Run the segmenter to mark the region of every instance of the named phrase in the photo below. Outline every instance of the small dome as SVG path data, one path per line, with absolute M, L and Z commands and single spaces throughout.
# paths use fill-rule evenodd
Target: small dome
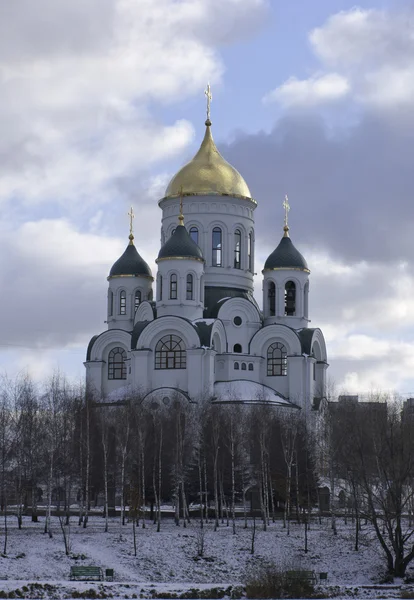
M 205 136 L 199 150 L 192 160 L 183 167 L 171 180 L 165 192 L 165 197 L 184 195 L 206 195 L 211 194 L 237 196 L 251 198 L 251 193 L 245 181 L 238 171 L 223 158 L 217 149 L 211 133 L 211 123 L 207 119 Z
M 309 271 L 307 263 L 301 253 L 297 250 L 288 236 L 284 236 L 281 240 L 278 246 L 270 255 L 267 259 L 264 266 L 264 270 L 285 269 L 298 269 L 306 271 Z
M 150 268 L 143 258 L 141 257 L 131 239 L 129 244 L 120 258 L 115 262 L 110 271 L 109 277 L 122 276 L 138 276 L 153 277 Z
M 178 225 L 173 234 L 162 247 L 158 255 L 158 259 L 175 258 L 188 258 L 203 261 L 203 257 L 202 252 L 198 245 L 192 239 L 184 225 Z

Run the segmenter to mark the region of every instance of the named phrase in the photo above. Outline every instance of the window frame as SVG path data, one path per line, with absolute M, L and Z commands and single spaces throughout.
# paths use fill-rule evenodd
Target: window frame
M 178 278 L 176 273 L 172 273 L 170 276 L 169 297 L 170 300 L 177 300 L 178 298 Z
M 186 278 L 186 300 L 190 300 L 190 301 L 194 300 L 194 278 L 193 274 L 189 273 Z
M 276 287 L 275 282 L 271 281 L 270 281 L 268 285 L 268 292 L 269 312 L 269 316 L 272 317 L 276 315 Z
M 297 287 L 295 281 L 290 280 L 285 283 L 284 294 L 284 315 L 289 317 L 292 316 L 296 316 L 296 297 Z
M 270 344 L 267 350 L 267 377 L 282 376 L 287 376 L 287 351 L 286 347 L 283 343 L 279 342 L 274 342 Z
M 212 231 L 212 267 L 223 267 L 223 232 L 221 227 L 215 226 Z M 219 241 L 218 244 L 215 240 L 215 234 L 219 234 Z
M 197 226 L 193 225 L 192 225 L 189 230 L 189 234 L 192 240 L 198 245 L 199 237 L 199 230 Z M 194 239 L 193 234 L 196 233 L 196 239 Z
M 241 269 L 241 248 L 242 234 L 241 229 L 237 228 L 234 233 L 234 268 L 237 269 Z
M 120 292 L 119 299 L 119 315 L 125 316 L 127 314 L 126 309 L 126 292 L 125 290 L 121 290 Z
M 169 334 L 162 337 L 157 343 L 155 347 L 155 357 L 154 366 L 155 370 L 171 370 L 186 369 L 186 352 L 184 342 L 180 337 L 174 334 Z
M 142 294 L 141 290 L 135 290 L 134 297 L 134 315 L 135 313 L 139 307 L 142 301 Z M 139 299 L 137 303 L 137 298 L 139 298 Z
M 124 348 L 118 346 L 110 350 L 108 354 L 108 380 L 127 380 L 127 370 L 126 366 L 127 354 Z M 116 355 L 121 355 L 121 360 L 115 360 Z

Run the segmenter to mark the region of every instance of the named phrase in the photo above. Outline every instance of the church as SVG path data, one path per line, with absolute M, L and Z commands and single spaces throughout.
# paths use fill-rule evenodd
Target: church
M 85 365 L 87 386 L 102 401 L 116 401 L 132 391 L 153 406 L 169 404 L 173 398 L 186 402 L 207 398 L 214 403 L 268 403 L 289 408 L 315 409 L 324 395 L 328 363 L 325 342 L 321 329 L 309 327 L 309 270 L 306 260 L 294 245 L 289 235 L 287 197 L 285 201 L 285 221 L 281 240 L 262 267 L 263 304 L 261 310 L 253 295 L 255 252 L 255 211 L 258 206 L 241 174 L 222 157 L 214 143 L 210 118 L 210 92 L 207 88 L 207 115 L 205 135 L 197 154 L 171 180 L 159 202 L 161 212 L 161 245 L 156 262 L 155 287 L 153 274 L 136 247 L 131 223 L 129 242 L 124 252 L 108 272 L 107 330 L 93 337 L 89 343 Z

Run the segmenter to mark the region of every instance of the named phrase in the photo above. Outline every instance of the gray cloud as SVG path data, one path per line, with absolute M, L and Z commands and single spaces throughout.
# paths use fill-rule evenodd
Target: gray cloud
M 239 135 L 233 143 L 220 145 L 222 152 L 243 174 L 259 204 L 256 213 L 257 235 L 263 242 L 277 244 L 281 234 L 283 220 L 282 203 L 285 193 L 289 194 L 292 208 L 290 218 L 292 239 L 299 245 L 324 250 L 347 261 L 366 261 L 385 262 L 400 260 L 410 260 L 414 253 L 414 240 L 411 223 L 414 218 L 414 204 L 412 200 L 414 177 L 412 150 L 414 143 L 414 121 L 411 114 L 386 119 L 378 115 L 365 113 L 358 124 L 333 135 L 319 115 L 298 113 L 287 115 L 278 122 L 270 133 Z

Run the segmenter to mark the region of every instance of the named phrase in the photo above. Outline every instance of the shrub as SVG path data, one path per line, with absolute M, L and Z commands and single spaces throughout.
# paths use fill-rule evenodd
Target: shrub
M 315 595 L 314 585 L 308 580 L 299 578 L 293 579 L 287 576 L 288 569 L 283 568 L 274 564 L 262 564 L 255 567 L 248 576 L 246 582 L 246 596 L 249 598 L 261 599 L 274 598 L 309 598 Z M 299 568 L 298 572 L 302 571 Z

